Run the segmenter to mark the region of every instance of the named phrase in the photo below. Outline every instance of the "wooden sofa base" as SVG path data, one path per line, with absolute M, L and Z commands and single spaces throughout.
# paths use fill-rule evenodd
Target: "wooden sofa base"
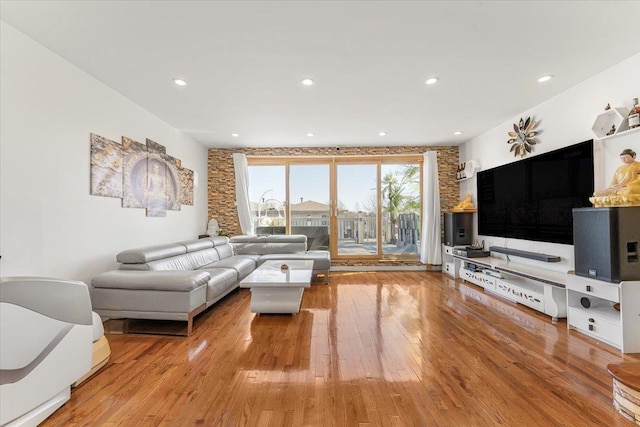
M 101 338 L 93 343 L 92 358 L 92 366 L 91 370 L 72 384 L 72 387 L 76 387 L 86 380 L 92 376 L 99 370 L 106 365 L 110 358 L 111 352 L 109 344 L 107 338 L 103 335 Z

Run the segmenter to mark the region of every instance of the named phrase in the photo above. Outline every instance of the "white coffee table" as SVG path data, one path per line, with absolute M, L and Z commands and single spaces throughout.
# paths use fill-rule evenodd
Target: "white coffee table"
M 310 287 L 313 265 L 313 260 L 303 260 L 275 261 L 265 262 L 240 282 L 240 288 L 251 288 L 251 303 L 250 310 L 254 313 L 286 313 L 295 314 L 299 312 L 304 288 Z M 281 268 L 284 263 L 289 267 L 285 271 Z

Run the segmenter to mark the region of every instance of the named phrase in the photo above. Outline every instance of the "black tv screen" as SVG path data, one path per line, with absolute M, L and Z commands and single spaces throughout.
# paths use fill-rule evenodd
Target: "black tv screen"
M 592 206 L 588 199 L 594 193 L 593 139 L 578 144 L 487 170 L 478 172 L 477 179 L 478 235 L 482 235 L 566 244 L 573 244 L 572 208 Z

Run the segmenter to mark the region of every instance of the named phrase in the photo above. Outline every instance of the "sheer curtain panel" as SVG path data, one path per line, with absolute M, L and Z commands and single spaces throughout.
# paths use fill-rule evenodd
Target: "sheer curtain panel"
M 236 202 L 238 216 L 242 233 L 245 234 L 253 234 L 252 222 L 249 197 L 248 165 L 246 155 L 239 153 L 234 153 L 233 156 L 235 176 Z
M 423 206 L 422 219 L 421 236 L 420 261 L 424 264 L 438 265 L 442 264 L 441 251 L 441 240 L 440 199 L 438 174 L 437 151 L 429 151 L 424 153 L 423 181 L 422 208 Z

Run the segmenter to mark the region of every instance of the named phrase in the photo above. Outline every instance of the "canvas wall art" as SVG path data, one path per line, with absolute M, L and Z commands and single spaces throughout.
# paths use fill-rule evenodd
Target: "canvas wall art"
M 188 205 L 192 206 L 194 204 L 193 200 L 194 184 L 194 173 L 190 170 L 182 167 L 182 185 L 181 204 Z
M 181 210 L 181 161 L 168 155 L 164 155 L 167 169 L 166 170 L 168 200 L 167 209 L 170 210 Z
M 132 208 L 146 208 L 147 166 L 147 147 L 143 144 L 126 137 L 122 137 L 122 142 L 124 154 L 124 175 L 122 183 L 123 189 L 123 207 Z
M 164 154 L 166 154 L 166 147 L 152 140 L 147 138 L 146 140 L 146 144 L 148 149 L 148 151 L 153 152 Z
M 169 201 L 168 181 L 167 177 L 168 171 L 167 165 L 163 158 L 156 153 L 149 153 L 147 164 L 148 164 L 147 187 L 147 216 L 158 217 L 165 217 Z
M 100 196 L 122 198 L 123 162 L 123 156 L 120 144 L 98 135 L 91 133 L 90 136 L 91 151 L 90 172 L 90 194 Z
M 95 134 L 91 134 L 91 194 L 122 198 L 122 206 L 129 208 L 144 208 L 148 217 L 165 217 L 167 210 L 179 211 L 182 205 L 193 205 L 193 172 L 181 167 L 181 160 L 168 155 L 164 146 L 151 140 L 146 139 L 146 145 L 123 136 L 120 144 Z

